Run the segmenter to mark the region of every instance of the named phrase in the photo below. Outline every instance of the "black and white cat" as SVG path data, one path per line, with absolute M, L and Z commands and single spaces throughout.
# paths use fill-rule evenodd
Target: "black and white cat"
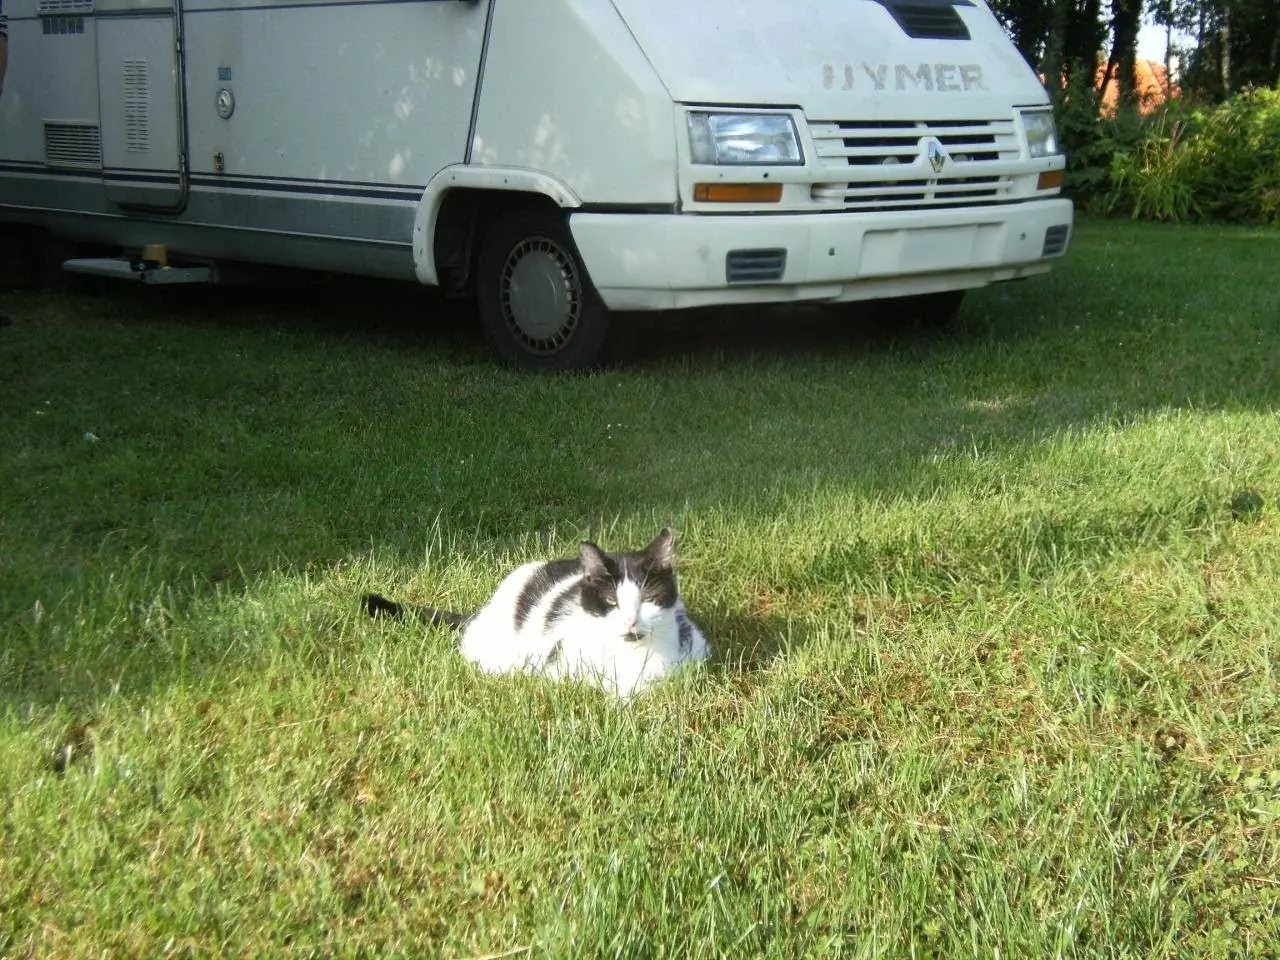
M 526 671 L 592 682 L 624 699 L 639 693 L 686 662 L 706 659 L 711 654 L 707 640 L 688 615 L 678 589 L 673 534 L 665 527 L 645 549 L 631 552 L 606 553 L 593 542 L 583 541 L 577 558 L 527 563 L 510 572 L 484 606 L 468 615 L 393 602 L 377 594 L 365 594 L 364 605 L 370 616 L 415 616 L 429 622 L 446 624 L 462 632 L 461 654 L 487 673 Z

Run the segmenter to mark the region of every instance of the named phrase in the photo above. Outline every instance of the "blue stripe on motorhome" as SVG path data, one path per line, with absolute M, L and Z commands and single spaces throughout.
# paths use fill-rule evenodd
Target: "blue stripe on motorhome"
M 265 10 L 293 10 L 329 7 L 368 6 L 416 4 L 427 2 L 451 2 L 456 4 L 459 0 L 327 0 L 309 0 L 309 2 L 285 3 L 235 4 L 229 5 L 224 3 L 216 6 L 200 6 L 189 3 L 184 3 L 184 14 L 225 13 L 247 13 Z
M 416 203 L 421 195 L 421 190 L 416 192 L 398 191 L 394 189 L 339 186 L 327 181 L 302 181 L 291 183 L 279 183 L 268 181 L 248 181 L 230 182 L 219 176 L 191 175 L 188 180 L 191 185 L 226 192 L 260 192 L 304 195 L 311 197 L 329 196 L 398 201 Z
M 330 196 L 416 202 L 420 199 L 425 187 L 419 186 L 404 186 L 342 181 L 277 178 L 257 178 L 244 175 L 209 175 L 196 173 L 188 177 L 190 185 L 232 192 L 256 192 L 291 193 L 309 196 Z M 140 183 L 173 184 L 178 182 L 178 172 L 149 171 L 124 168 L 103 168 L 102 175 L 104 180 Z
M 275 178 L 256 178 L 243 175 L 210 175 L 194 174 L 189 177 L 190 184 L 228 192 L 261 192 L 295 194 L 306 197 L 330 196 L 398 201 L 417 204 L 425 190 L 425 186 L 415 185 L 402 186 L 360 182 Z M 49 167 L 40 162 L 0 161 L 0 173 L 18 173 L 44 177 L 73 177 L 81 179 L 171 185 L 179 182 L 179 172 L 151 171 L 123 168 L 106 168 L 101 170 Z

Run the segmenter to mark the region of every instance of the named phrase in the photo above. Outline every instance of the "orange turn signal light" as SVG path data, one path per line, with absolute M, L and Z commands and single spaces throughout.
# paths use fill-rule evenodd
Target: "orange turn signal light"
M 1060 188 L 1063 181 L 1063 170 L 1043 172 L 1039 174 L 1037 185 L 1037 190 L 1044 190 Z
M 762 183 L 750 184 L 718 183 L 712 184 L 700 183 L 694 185 L 693 194 L 694 200 L 698 202 L 731 203 L 772 203 L 781 201 L 783 188 L 781 183 Z

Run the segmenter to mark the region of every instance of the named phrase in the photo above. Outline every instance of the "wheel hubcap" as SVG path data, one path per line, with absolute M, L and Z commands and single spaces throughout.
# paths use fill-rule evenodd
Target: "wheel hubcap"
M 573 258 L 558 244 L 543 236 L 524 240 L 511 250 L 504 264 L 501 281 L 501 308 L 508 328 L 526 350 L 539 355 L 550 355 L 563 348 L 577 327 L 581 316 L 581 288 L 579 275 Z

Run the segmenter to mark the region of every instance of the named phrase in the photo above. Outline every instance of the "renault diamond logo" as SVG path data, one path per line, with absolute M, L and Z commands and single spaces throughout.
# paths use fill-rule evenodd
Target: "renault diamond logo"
M 929 139 L 927 149 L 927 155 L 931 166 L 935 174 L 941 173 L 948 159 L 946 152 L 938 140 L 934 139 Z

